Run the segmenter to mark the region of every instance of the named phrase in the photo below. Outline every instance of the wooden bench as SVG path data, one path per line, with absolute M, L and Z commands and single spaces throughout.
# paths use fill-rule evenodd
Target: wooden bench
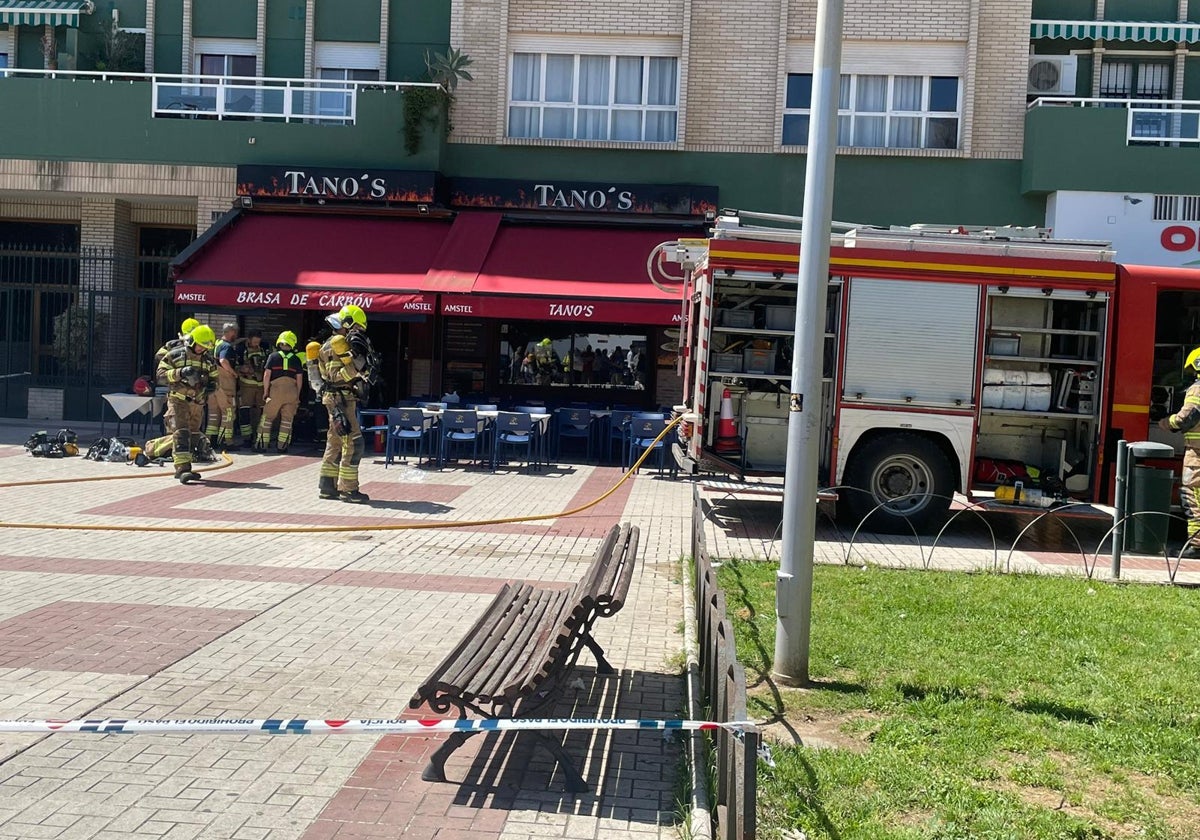
M 592 652 L 599 674 L 615 674 L 591 632 L 596 620 L 616 614 L 624 604 L 634 568 L 639 538 L 638 528 L 625 524 L 613 526 L 599 547 L 583 579 L 568 589 L 547 589 L 528 584 L 506 583 L 464 637 L 419 687 L 408 705 L 415 709 L 425 704 L 440 714 L 456 708 L 460 719 L 471 713 L 491 720 L 527 716 L 554 700 L 566 682 L 584 648 Z M 446 781 L 444 763 L 474 732 L 453 732 L 431 758 L 421 778 L 430 781 Z M 538 732 L 539 742 L 555 757 L 567 780 L 568 791 L 585 792 L 588 786 L 559 743 L 548 733 Z

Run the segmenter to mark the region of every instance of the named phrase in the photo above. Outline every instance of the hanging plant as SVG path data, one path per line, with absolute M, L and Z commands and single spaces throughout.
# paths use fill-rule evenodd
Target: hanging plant
M 465 52 L 451 47 L 444 53 L 425 52 L 426 80 L 438 84 L 438 88 L 414 88 L 404 91 L 404 149 L 411 156 L 419 151 L 424 127 L 437 127 L 439 118 L 443 119 L 443 136 L 448 135 L 452 129 L 449 114 L 454 101 L 454 94 L 460 81 L 473 81 L 473 75 L 466 69 L 474 62 Z

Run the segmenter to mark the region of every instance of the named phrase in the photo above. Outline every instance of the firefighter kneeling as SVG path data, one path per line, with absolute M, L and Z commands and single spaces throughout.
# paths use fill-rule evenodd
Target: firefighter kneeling
M 318 392 L 330 418 L 326 447 L 319 477 L 319 499 L 340 499 L 352 503 L 367 503 L 370 498 L 359 490 L 358 468 L 364 451 L 364 441 L 357 415 L 358 399 L 365 396 L 371 374 L 369 344 L 365 343 L 366 315 L 360 307 L 348 305 L 335 315 L 328 316 L 327 321 L 336 331 L 318 350 L 308 345 L 309 368 L 313 386 Z M 360 350 L 354 350 L 351 344 L 359 346 Z
M 214 331 L 204 324 L 194 328 L 184 341 L 184 345 L 174 348 L 160 360 L 157 370 L 157 381 L 168 388 L 168 403 L 171 409 L 166 415 L 167 436 L 147 442 L 145 452 L 150 457 L 157 457 L 172 447 L 175 477 L 185 484 L 199 479 L 200 475 L 192 470 L 192 451 L 199 448 L 205 399 L 215 385 L 216 365 L 210 354 L 216 344 Z

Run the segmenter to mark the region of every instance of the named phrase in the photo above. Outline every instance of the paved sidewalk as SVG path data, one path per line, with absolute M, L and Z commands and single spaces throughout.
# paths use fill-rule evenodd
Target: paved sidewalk
M 505 579 L 574 582 L 610 525 L 627 519 L 643 529 L 641 560 L 626 609 L 597 628 L 617 677 L 598 677 L 585 653 L 580 677 L 555 712 L 559 715 L 676 717 L 685 706 L 675 662 L 682 645 L 678 560 L 688 549 L 693 484 L 642 474 L 580 517 L 435 530 L 295 534 L 287 529 L 300 524 L 365 525 L 554 514 L 598 497 L 621 477 L 614 468 L 568 464 L 545 474 L 384 466 L 370 455 L 361 474 L 372 505 L 353 506 L 316 499 L 317 460 L 310 456 L 236 455 L 233 466 L 210 473 L 200 486 L 180 487 L 165 468 L 30 458 L 21 447 L 0 441 L 0 484 L 53 478 L 64 483 L 4 488 L 3 522 L 125 525 L 120 533 L 5 528 L 0 567 L 0 717 L 388 717 L 403 714 L 416 685 L 464 632 Z M 0 839 L 195 838 L 310 840 L 385 837 L 431 840 L 549 837 L 577 838 L 674 837 L 680 749 L 654 732 L 574 733 L 565 740 L 593 791 L 570 797 L 546 755 L 508 734 L 474 737 L 448 764 L 449 783 L 425 783 L 419 773 L 439 738 L 393 736 L 0 736 Z M 991 531 L 968 515 L 939 541 L 848 534 L 822 518 L 816 555 L 819 562 L 1083 573 L 1104 528 L 1047 521 L 1012 546 L 1027 519 L 991 517 Z M 705 493 L 710 549 L 718 556 L 778 556 L 779 501 Z M 147 533 L 151 525 L 255 527 L 251 534 Z M 1127 557 L 1126 577 L 1165 581 L 1163 559 Z M 1200 564 L 1184 560 L 1178 580 L 1200 581 Z M 28 430 L 0 424 L 2 440 L 24 439 Z M 1107 556 L 1100 555 L 1094 571 L 1107 575 Z M 1084 552 L 1063 550 L 1078 537 Z
M 496 518 L 558 512 L 597 497 L 621 477 L 617 469 L 572 464 L 542 475 L 457 469 L 430 471 L 368 459 L 361 474 L 370 507 L 317 500 L 315 457 L 235 454 L 235 465 L 209 474 L 201 486 L 180 487 L 167 469 L 30 457 L 17 445 L 0 445 L 0 483 L 66 478 L 71 483 L 4 488 L 3 522 L 104 523 L 128 526 L 120 533 L 5 529 L 0 571 L 0 717 L 392 717 L 403 713 L 417 684 L 465 631 L 504 580 L 574 582 L 610 525 L 627 519 L 643 529 L 641 559 L 626 608 L 596 630 L 618 676 L 597 677 L 585 653 L 580 677 L 555 713 L 565 715 L 677 717 L 685 706 L 675 661 L 681 648 L 682 590 L 676 574 L 689 529 L 690 485 L 643 474 L 584 515 L 538 522 L 436 530 L 310 534 L 267 533 L 206 535 L 145 533 L 145 526 L 236 526 L 349 525 Z M 679 748 L 656 732 L 573 734 L 566 740 L 593 792 L 571 797 L 545 754 L 509 734 L 474 737 L 448 764 L 449 783 L 422 782 L 423 760 L 440 739 L 393 736 L 0 736 L 0 838 L 238 838 L 366 838 L 673 837 Z M 150 477 L 96 482 L 77 481 L 102 475 Z

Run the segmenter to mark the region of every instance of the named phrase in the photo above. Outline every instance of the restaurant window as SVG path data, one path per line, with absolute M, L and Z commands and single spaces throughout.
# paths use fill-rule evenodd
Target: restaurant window
M 647 389 L 654 366 L 654 357 L 648 358 L 649 336 L 647 332 L 634 332 L 625 327 L 614 326 L 609 328 L 590 325 L 587 331 L 579 330 L 570 325 L 549 326 L 529 322 L 501 323 L 499 334 L 499 378 L 502 385 L 533 388 L 568 387 L 602 391 Z
M 677 139 L 679 58 L 666 56 L 564 54 L 519 52 L 512 54 L 508 116 L 508 137 L 529 138 L 670 143 Z

